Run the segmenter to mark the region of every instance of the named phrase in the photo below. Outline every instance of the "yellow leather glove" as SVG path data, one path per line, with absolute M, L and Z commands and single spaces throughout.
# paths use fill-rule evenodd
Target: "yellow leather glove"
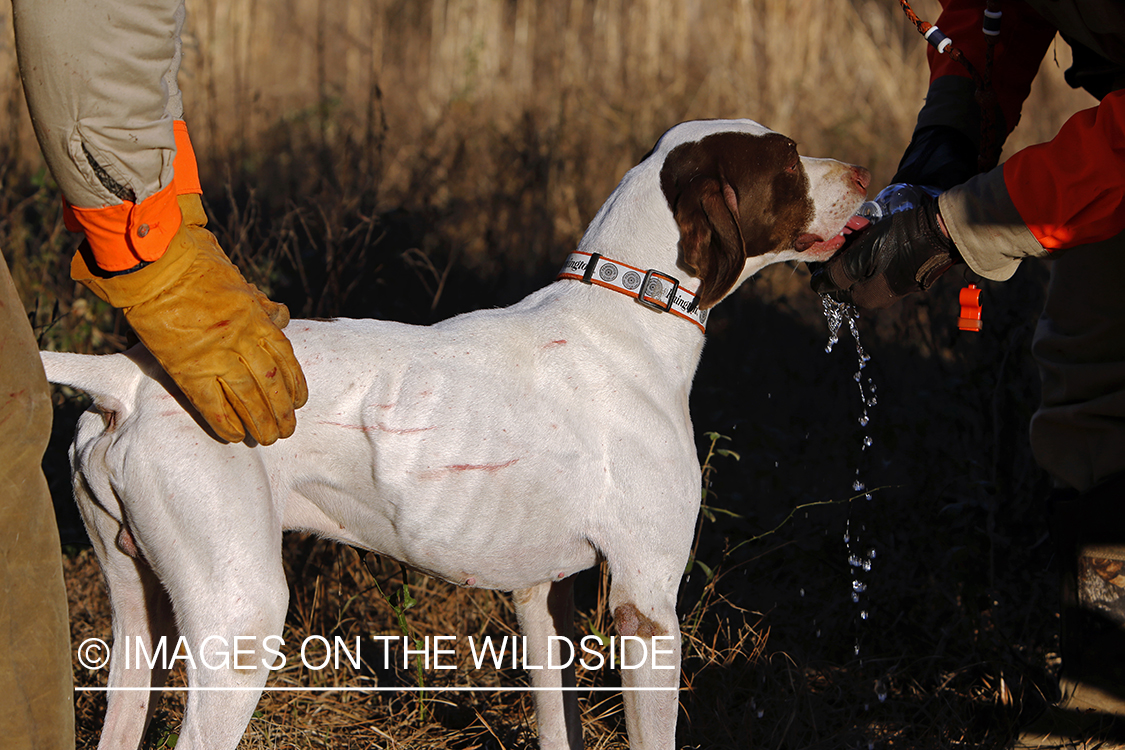
M 121 309 L 133 329 L 218 437 L 229 442 L 242 441 L 247 433 L 263 446 L 292 434 L 296 425 L 295 411 L 308 400 L 307 384 L 290 344 L 280 329 L 289 322 L 286 306 L 272 302 L 254 286 L 247 283 L 205 227 L 206 219 L 199 195 L 189 194 L 177 197 L 184 220 L 164 256 L 139 270 L 118 276 L 105 277 L 94 274 L 80 251 L 74 255 L 71 276 L 110 304 Z

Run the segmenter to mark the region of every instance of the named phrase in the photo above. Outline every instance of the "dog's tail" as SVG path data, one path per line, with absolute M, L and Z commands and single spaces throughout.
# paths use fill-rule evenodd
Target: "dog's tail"
M 94 355 L 41 351 L 41 359 L 49 382 L 74 388 L 85 392 L 93 398 L 96 406 L 101 410 L 124 416 L 127 410 L 125 404 L 131 402 L 137 386 L 144 374 L 139 364 L 126 354 Z

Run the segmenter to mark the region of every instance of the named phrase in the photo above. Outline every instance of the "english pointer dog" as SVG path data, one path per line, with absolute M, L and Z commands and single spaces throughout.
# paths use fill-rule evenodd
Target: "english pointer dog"
M 104 572 L 112 605 L 114 643 L 108 683 L 111 689 L 100 749 L 137 749 L 166 673 L 135 658 L 137 640 L 152 654 L 161 638 L 179 646 L 191 688 L 248 688 L 189 692 L 177 750 L 228 750 L 239 743 L 278 655 L 289 595 L 282 565 L 282 532 L 296 528 L 385 555 L 457 585 L 512 591 L 530 665 L 565 661 L 560 638 L 573 635 L 572 575 L 605 559 L 611 575 L 610 605 L 625 664 L 643 664 L 620 672 L 625 689 L 623 701 L 631 748 L 674 748 L 681 649 L 675 595 L 687 561 L 700 503 L 700 467 L 687 403 L 710 309 L 760 268 L 782 260 L 824 261 L 840 247 L 848 220 L 864 198 L 871 175 L 861 167 L 799 156 L 793 141 L 750 120 L 688 122 L 671 128 L 608 197 L 555 281 L 509 308 L 475 311 L 426 327 L 374 320 L 292 321 L 286 331 L 307 378 L 310 395 L 293 436 L 269 446 L 223 443 L 206 432 L 176 389 L 143 347 L 105 357 L 43 352 L 48 380 L 89 392 L 95 405 L 80 418 L 71 454 L 76 499 Z M 583 746 L 576 694 L 559 690 L 534 693 L 540 745 L 545 750 Z M 574 685 L 574 668 L 528 670 L 537 689 Z M 226 666 L 214 650 L 238 643 L 243 652 Z

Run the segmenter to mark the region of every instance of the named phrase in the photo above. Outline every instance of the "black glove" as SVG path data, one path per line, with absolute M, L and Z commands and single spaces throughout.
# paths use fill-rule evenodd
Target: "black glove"
M 943 191 L 966 181 L 978 172 L 977 148 L 971 139 L 960 131 L 952 127 L 937 125 L 923 128 L 915 132 L 898 166 L 898 170 L 890 183 L 903 183 L 935 187 Z
M 888 307 L 905 295 L 928 289 L 938 277 L 956 263 L 963 262 L 953 242 L 945 233 L 939 223 L 936 199 L 924 195 L 918 206 L 894 214 L 852 235 L 846 245 L 829 260 L 821 264 L 814 270 L 811 282 L 813 290 L 841 302 L 849 302 L 859 307 L 873 309 Z

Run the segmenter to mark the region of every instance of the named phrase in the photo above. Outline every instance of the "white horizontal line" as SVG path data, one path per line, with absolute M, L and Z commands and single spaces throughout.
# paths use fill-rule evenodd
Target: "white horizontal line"
M 272 692 L 540 692 L 551 691 L 574 692 L 580 691 L 591 692 L 627 692 L 678 691 L 677 687 L 484 687 L 266 687 L 262 688 L 250 687 L 163 687 L 159 688 L 141 687 L 75 687 L 75 692 L 147 692 L 151 691 L 166 692 L 226 692 L 249 691 Z

